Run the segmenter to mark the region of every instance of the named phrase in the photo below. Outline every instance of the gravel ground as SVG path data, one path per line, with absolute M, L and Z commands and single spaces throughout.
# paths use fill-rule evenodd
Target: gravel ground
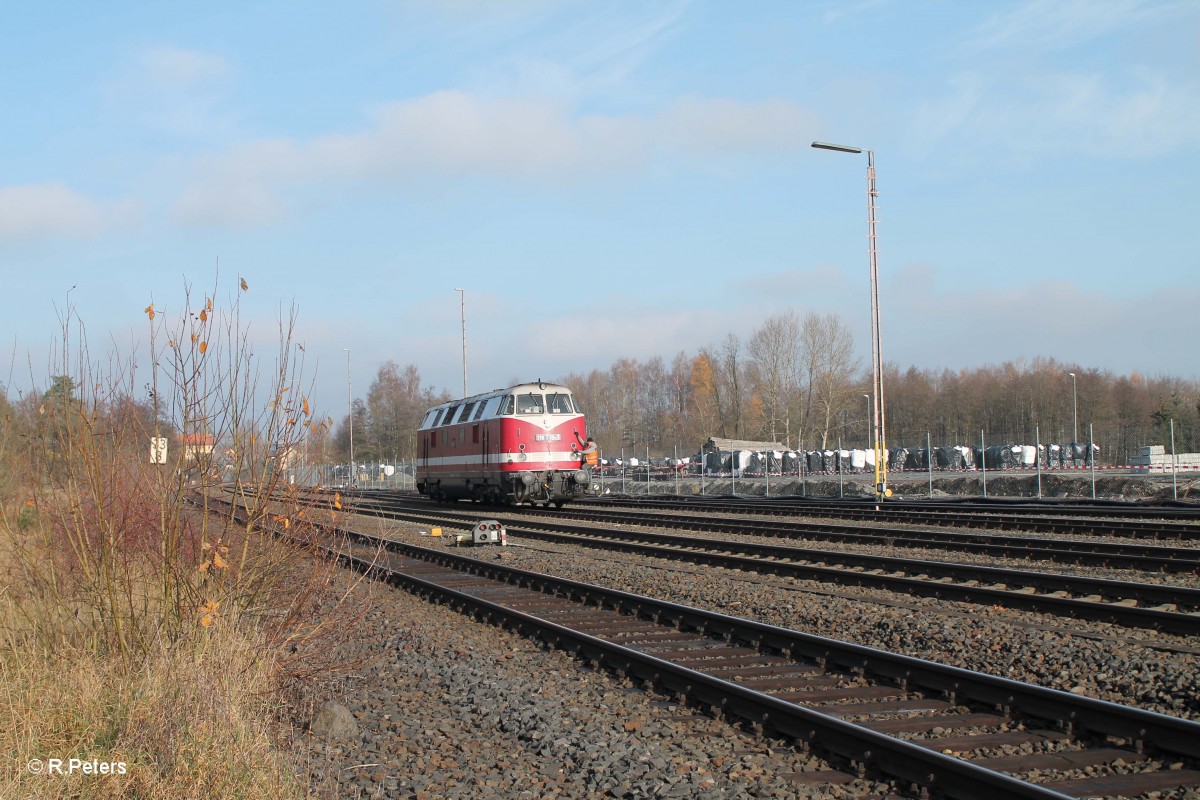
M 634 592 L 753 619 L 788 628 L 852 642 L 1178 716 L 1200 719 L 1200 637 L 1183 637 L 1084 621 L 1071 621 L 1069 632 L 1054 617 L 999 607 L 984 607 L 859 588 L 833 589 L 821 583 L 783 578 L 761 579 L 734 571 L 709 569 L 597 551 L 591 553 L 539 543 L 536 547 L 512 547 L 512 565 L 588 582 L 621 587 Z M 1159 647 L 1182 647 L 1192 652 L 1173 652 Z
M 339 681 L 312 688 L 291 709 L 299 768 L 309 779 L 316 797 L 560 797 L 874 797 L 886 795 L 886 787 L 860 781 L 844 785 L 800 783 L 793 774 L 831 769 L 829 765 L 784 743 L 764 741 L 580 666 L 572 658 L 382 586 L 361 584 L 371 611 L 343 648 L 346 660 L 362 660 L 363 667 Z M 1101 623 L 1073 622 L 1066 632 L 1054 618 L 1000 608 L 987 608 L 781 578 L 759 581 L 755 576 L 567 546 L 514 542 L 515 546 L 467 551 L 474 555 L 674 601 L 1179 716 L 1200 718 L 1200 639 L 1124 629 Z M 445 546 L 412 527 L 388 527 L 389 536 L 427 546 Z M 352 721 L 342 729 L 327 723 L 343 705 Z M 349 527 L 378 532 L 379 522 L 362 518 L 349 520 Z
M 769 481 L 760 477 L 738 478 L 707 478 L 702 482 L 695 476 L 680 476 L 679 480 L 652 478 L 649 482 L 649 494 L 736 494 L 751 496 L 805 495 L 815 497 L 868 497 L 874 494 L 873 474 L 866 473 L 846 473 L 840 482 L 836 474 L 809 474 L 803 482 L 792 476 L 774 476 Z M 1133 475 L 1123 471 L 1098 470 L 1096 474 L 1095 494 L 1098 499 L 1127 500 L 1170 500 L 1174 498 L 1195 502 L 1200 498 L 1200 477 L 1195 472 L 1178 474 L 1173 486 L 1171 474 Z M 927 474 L 919 471 L 889 472 L 889 486 L 898 498 L 905 499 L 941 498 L 984 495 L 984 484 L 979 471 L 948 472 L 934 471 L 931 496 Z M 1091 499 L 1092 481 L 1089 470 L 1072 471 L 1044 472 L 1042 476 L 1042 497 L 1069 500 Z M 1037 472 L 988 470 L 987 493 L 989 497 L 1034 498 L 1038 496 Z M 601 481 L 607 491 L 646 495 L 647 485 L 644 475 L 634 470 L 622 481 L 619 475 L 605 475 Z
M 1149 573 L 1140 571 L 1068 564 L 1039 559 L 1024 559 L 935 548 L 915 548 L 880 544 L 874 545 L 814 539 L 775 537 L 758 537 L 731 533 L 664 528 L 655 532 L 679 536 L 772 545 L 838 552 L 866 554 L 923 561 L 936 561 L 1022 569 L 1030 571 L 1122 581 L 1132 581 L 1187 588 L 1200 588 L 1200 575 L 1182 572 Z M 1095 542 L 1128 546 L 1132 540 L 1119 537 L 1058 535 L 1054 537 L 1079 542 Z M 546 511 L 519 514 L 516 509 L 505 509 L 502 515 L 505 519 L 524 519 L 534 525 L 545 521 Z M 713 513 L 712 517 L 736 517 L 741 520 L 761 519 L 766 522 L 780 522 L 779 516 L 736 515 L 731 512 L 726 514 Z M 787 522 L 797 524 L 829 524 L 829 519 L 788 516 Z M 1163 546 L 1195 549 L 1200 555 L 1200 543 L 1184 541 L 1165 544 L 1151 543 L 1145 547 Z M 1043 540 L 1050 538 L 1043 534 L 1002 531 L 1005 536 Z M 956 531 L 965 535 L 979 535 L 979 530 L 936 528 L 941 533 L 949 534 Z M 696 512 L 656 510 L 655 513 L 673 516 L 694 517 Z M 888 523 L 889 527 L 928 530 L 925 526 Z M 844 522 L 848 527 L 854 523 Z
M 337 681 L 310 688 L 291 707 L 297 768 L 317 797 L 462 798 L 742 798 L 847 798 L 884 796 L 886 787 L 859 780 L 843 785 L 798 783 L 793 773 L 829 770 L 830 765 L 783 742 L 764 740 L 581 666 L 570 657 L 494 627 L 470 622 L 459 614 L 378 584 L 358 586 L 372 609 L 342 649 L 346 660 L 363 660 L 363 667 Z M 329 722 L 344 713 L 342 725 Z

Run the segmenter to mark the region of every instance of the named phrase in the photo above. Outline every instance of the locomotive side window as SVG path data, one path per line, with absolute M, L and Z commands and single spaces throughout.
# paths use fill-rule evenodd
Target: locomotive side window
M 429 427 L 436 427 L 438 424 L 442 413 L 445 409 L 439 409 L 434 412 L 434 418 L 432 422 Z
M 508 395 L 504 397 L 497 415 L 511 415 L 514 413 L 515 405 L 515 399 L 513 395 Z
M 558 393 L 547 395 L 547 405 L 549 413 L 554 414 L 568 414 L 573 413 L 570 395 Z
M 443 420 L 442 425 L 448 425 L 453 421 L 455 413 L 456 413 L 459 407 L 457 406 L 452 406 L 447 412 Z
M 474 417 L 474 420 L 479 420 L 483 415 L 486 408 L 491 402 L 491 398 L 487 399 L 487 400 L 480 402 L 478 409 Z
M 463 406 L 462 414 L 458 418 L 458 422 L 464 422 L 469 420 L 471 412 L 472 412 L 476 403 L 468 403 Z
M 540 394 L 523 394 L 517 396 L 517 409 L 519 414 L 540 414 L 545 413 L 543 396 Z

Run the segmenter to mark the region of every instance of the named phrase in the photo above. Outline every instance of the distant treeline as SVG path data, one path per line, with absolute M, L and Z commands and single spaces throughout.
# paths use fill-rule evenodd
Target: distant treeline
M 853 354 L 853 338 L 837 316 L 782 314 L 768 319 L 746 339 L 730 334 L 717 346 L 676 354 L 669 364 L 662 358 L 618 360 L 607 369 L 563 375 L 556 380 L 574 389 L 587 415 L 590 430 L 607 454 L 670 456 L 692 454 L 710 437 L 776 441 L 796 450 L 868 446 L 871 378 Z M 1090 424 L 1105 463 L 1124 463 L 1144 445 L 1170 446 L 1170 423 L 1173 419 L 1178 452 L 1200 452 L 1200 382 L 1167 376 L 1120 375 L 1047 357 L 957 371 L 886 367 L 884 385 L 888 448 L 961 445 L 980 447 L 981 430 L 986 444 L 1087 441 Z M 416 423 L 428 407 L 451 397 L 449 393 L 422 387 L 418 368 L 389 362 L 380 368 L 365 397 L 353 402 L 356 461 L 413 459 Z M 344 416 L 330 440 L 313 439 L 309 451 L 339 462 L 349 458 L 349 422 Z

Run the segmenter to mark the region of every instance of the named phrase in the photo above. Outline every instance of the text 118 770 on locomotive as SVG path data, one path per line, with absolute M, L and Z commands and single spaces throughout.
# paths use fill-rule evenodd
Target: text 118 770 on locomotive
M 427 411 L 418 429 L 418 457 L 415 474 L 417 491 L 438 500 L 468 499 L 498 505 L 529 503 L 560 506 L 567 501 L 594 492 L 591 474 L 582 456 L 581 445 L 587 438 L 585 420 L 569 388 L 541 381 L 522 384 L 444 403 Z

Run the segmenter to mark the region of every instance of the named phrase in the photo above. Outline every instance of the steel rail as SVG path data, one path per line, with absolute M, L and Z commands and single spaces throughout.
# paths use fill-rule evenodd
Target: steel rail
M 768 501 L 762 498 L 726 496 L 690 499 L 671 496 L 643 497 L 608 496 L 604 498 L 581 500 L 580 505 L 612 505 L 669 508 L 692 510 L 714 510 L 735 507 L 739 513 L 781 514 L 879 520 L 972 528 L 1014 529 L 1053 533 L 1074 533 L 1145 539 L 1200 539 L 1200 512 L 1179 513 L 1186 522 L 1156 522 L 1143 519 L 1091 519 L 1081 515 L 1092 513 L 1087 509 L 1079 509 L 1080 516 L 1071 515 L 1067 518 L 1045 515 L 1042 509 L 1029 508 L 1032 514 L 1014 513 L 1010 506 L 971 510 L 894 506 L 892 501 L 882 504 L 853 501 L 805 501 L 792 497 Z
M 512 535 L 586 545 L 741 570 L 880 589 L 947 600 L 1001 606 L 1185 635 L 1200 633 L 1200 614 L 1121 604 L 1131 601 L 1169 606 L 1200 607 L 1200 590 L 1126 581 L 1117 581 L 993 567 L 766 545 L 746 544 L 615 529 L 599 531 L 593 527 L 554 522 L 557 532 L 530 527 L 526 523 L 498 517 Z M 375 513 L 416 522 L 440 521 L 471 526 L 478 518 L 445 512 L 409 512 L 375 507 Z M 735 554 L 756 552 L 764 558 Z M 1007 588 L 1016 583 L 1026 590 Z M 1110 599 L 1079 599 L 1079 596 Z M 1061 596 L 1069 591 L 1077 597 Z
M 1183 756 L 1200 757 L 1200 723 L 1153 712 L 934 662 L 622 591 L 366 534 L 356 533 L 363 543 L 520 586 L 537 586 L 541 592 L 566 597 L 588 598 L 601 605 L 700 632 L 748 644 L 760 650 L 776 651 L 836 665 L 847 670 L 860 670 L 935 691 L 1054 723 L 1063 723 L 1099 735 L 1119 737 Z
M 1067 727 L 1077 736 L 1080 731 L 1130 740 L 1137 750 L 1149 746 L 1180 755 L 1200 758 L 1200 724 L 1190 721 L 910 657 L 620 591 L 366 535 L 363 542 L 485 577 L 619 610 L 630 615 L 645 616 L 680 629 L 689 629 L 751 646 L 761 651 L 775 651 L 852 671 L 863 671 L 913 687 L 950 696 L 953 702 L 970 701 Z M 630 651 L 658 666 L 662 661 Z M 688 680 L 701 674 L 688 670 Z
M 656 527 L 669 527 L 750 535 L 887 545 L 915 549 L 942 549 L 996 556 L 1081 565 L 1159 572 L 1200 573 L 1200 549 L 1057 539 L 1042 539 L 995 534 L 959 533 L 909 528 L 883 528 L 833 523 L 787 522 L 738 519 L 708 515 L 698 518 L 693 516 L 639 511 L 614 511 L 589 508 L 571 508 L 540 513 L 561 514 L 572 519 L 583 518 Z
M 913 688 L 945 694 L 953 705 L 965 700 L 1062 727 L 1071 735 L 1111 736 L 1130 741 L 1138 754 L 1147 748 L 1194 758 L 1200 757 L 1200 723 L 993 676 L 647 597 L 408 544 L 360 532 L 338 531 L 360 544 L 545 593 L 593 604 L 624 614 L 748 645 L 761 652 L 775 652 L 844 670 L 889 680 L 906 692 Z M 1062 798 L 1074 796 L 1025 781 L 732 683 L 486 600 L 468 592 L 454 592 L 457 605 L 477 609 L 492 623 L 506 620 L 526 636 L 533 629 L 538 636 L 628 676 L 633 675 L 712 708 L 716 714 L 730 713 L 818 746 L 851 762 L 935 791 L 947 797 L 980 798 Z M 323 545 L 323 551 L 355 569 L 427 592 L 453 592 L 442 586 Z M 1196 778 L 1196 773 L 1177 774 L 1181 784 Z
M 342 563 L 366 574 L 380 574 L 388 583 L 445 599 L 462 611 L 467 609 L 491 623 L 509 625 L 524 636 L 531 634 L 578 657 L 610 668 L 626 678 L 632 676 L 693 702 L 762 726 L 893 778 L 932 789 L 947 797 L 998 800 L 1023 797 L 1032 800 L 1064 800 L 1070 796 L 974 764 L 739 685 L 532 615 L 354 556 L 334 553 Z M 584 584 L 558 585 L 555 590 L 595 595 L 597 589 L 630 610 L 648 598 Z M 680 624 L 698 610 L 669 604 L 657 607 L 658 616 L 677 614 Z M 526 581 L 533 581 L 537 573 L 527 573 Z
M 885 545 L 917 549 L 943 549 L 997 556 L 1120 569 L 1135 569 L 1152 572 L 1200 573 L 1200 549 L 1066 539 L 1046 539 L 998 534 L 960 533 L 934 529 L 872 527 L 838 523 L 788 522 L 705 515 L 701 517 L 650 511 L 622 511 L 592 507 L 571 507 L 556 511 L 538 511 L 538 515 L 560 515 L 573 520 L 582 518 L 627 524 L 747 535 Z M 403 500 L 369 496 L 354 499 L 361 506 L 386 508 L 405 507 Z

